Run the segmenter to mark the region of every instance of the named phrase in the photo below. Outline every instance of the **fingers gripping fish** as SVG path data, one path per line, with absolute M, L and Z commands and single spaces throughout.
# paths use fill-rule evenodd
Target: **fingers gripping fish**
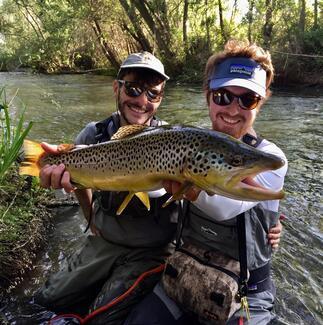
M 154 128 L 145 126 L 133 125 L 123 127 L 107 142 L 87 146 L 69 145 L 59 145 L 59 154 L 46 154 L 39 144 L 28 140 L 24 141 L 25 159 L 20 168 L 20 174 L 38 176 L 40 169 L 47 164 L 58 164 L 63 163 L 70 173 L 72 182 L 79 188 L 90 188 L 95 190 L 116 191 L 130 191 L 118 211 L 119 215 L 135 194 L 149 208 L 149 200 L 147 192 L 160 189 L 164 180 L 173 180 L 183 184 L 179 192 L 174 194 L 171 200 L 179 199 L 191 186 L 195 186 L 211 194 L 218 194 L 235 199 L 255 201 L 281 199 L 284 195 L 282 191 L 275 192 L 258 185 L 248 184 L 242 181 L 248 177 L 253 177 L 262 171 L 278 169 L 283 166 L 284 162 L 281 158 L 258 150 L 228 135 L 218 132 L 201 128 L 181 126 L 163 126 Z

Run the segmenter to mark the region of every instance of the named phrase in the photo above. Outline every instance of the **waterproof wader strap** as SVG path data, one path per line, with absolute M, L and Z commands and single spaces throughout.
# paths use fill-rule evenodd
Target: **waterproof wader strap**
M 248 133 L 242 137 L 242 141 L 247 144 L 253 147 L 258 147 L 263 140 L 263 138 L 259 136 L 257 137 L 254 136 Z
M 181 239 L 184 226 L 185 217 L 187 214 L 188 207 L 189 205 L 189 201 L 185 200 L 181 201 L 179 201 L 178 208 L 178 226 L 176 234 L 176 250 L 179 249 L 179 248 L 181 244 Z
M 93 207 L 94 201 L 97 197 L 96 193 L 98 192 L 94 192 L 93 191 L 92 196 L 90 207 L 90 214 L 86 228 L 83 233 L 86 233 L 89 229 L 91 225 L 93 214 Z
M 240 272 L 240 293 L 241 297 L 246 296 L 248 291 L 248 287 L 247 280 L 248 282 L 247 257 L 246 232 L 245 221 L 245 215 L 246 214 L 242 213 L 237 216 L 237 221 L 238 243 L 239 252 Z M 248 133 L 243 136 L 242 141 L 247 144 L 253 147 L 257 148 L 260 144 L 262 142 L 263 138 L 259 136 L 256 137 Z
M 237 223 L 238 245 L 239 251 L 240 273 L 240 293 L 242 297 L 247 295 L 248 285 L 247 287 L 248 276 L 247 263 L 246 234 L 245 219 L 245 215 L 246 214 L 242 213 L 237 216 Z

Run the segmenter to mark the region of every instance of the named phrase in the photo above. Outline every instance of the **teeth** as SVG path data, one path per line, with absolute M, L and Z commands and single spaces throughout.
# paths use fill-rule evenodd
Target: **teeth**
M 145 109 L 141 109 L 137 107 L 129 106 L 128 105 L 129 109 L 130 109 L 138 113 L 146 113 L 146 110 Z
M 239 122 L 239 119 L 233 119 L 228 117 L 222 116 L 223 121 L 229 124 L 235 124 Z

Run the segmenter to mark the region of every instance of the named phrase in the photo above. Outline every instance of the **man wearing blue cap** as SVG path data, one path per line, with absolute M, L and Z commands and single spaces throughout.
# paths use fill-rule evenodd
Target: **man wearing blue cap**
M 275 290 L 270 275 L 272 249 L 267 239 L 271 237 L 269 229 L 279 222 L 278 201 L 252 202 L 234 200 L 217 195 L 211 195 L 197 189 L 193 189 L 184 196 L 188 200 L 184 211 L 178 251 L 181 255 L 181 265 L 176 265 L 175 259 L 166 270 L 162 282 L 155 287 L 153 293 L 146 297 L 132 312 L 126 321 L 125 325 L 144 324 L 212 324 L 268 324 L 274 317 L 272 312 L 275 294 Z M 269 88 L 273 79 L 273 69 L 270 54 L 254 44 L 232 41 L 226 44 L 224 51 L 209 58 L 205 69 L 204 87 L 212 129 L 226 133 L 259 149 L 279 156 L 286 162 L 285 166 L 277 170 L 264 172 L 251 179 L 244 180 L 247 187 L 249 183 L 277 191 L 282 188 L 287 170 L 287 161 L 283 152 L 274 144 L 258 136 L 253 127 L 256 117 L 265 101 L 270 95 Z M 214 286 L 207 291 L 201 284 L 205 277 L 205 265 L 212 268 L 211 256 L 218 255 L 240 261 L 240 271 L 246 264 L 246 277 L 241 286 L 241 296 L 247 295 L 250 317 L 247 312 L 224 304 L 227 293 Z M 168 192 L 175 193 L 179 190 L 179 183 L 169 182 L 165 186 Z M 213 313 L 208 306 L 216 303 L 218 312 L 230 310 L 223 320 L 222 315 Z M 198 250 L 204 252 L 201 258 L 193 254 Z M 191 268 L 182 268 L 187 263 L 191 263 Z M 192 244 L 195 251 L 189 250 Z M 220 272 L 215 267 L 213 272 Z M 166 283 L 173 283 L 172 288 Z M 232 306 L 236 303 L 232 299 Z M 245 237 L 242 242 L 243 232 Z
M 56 312 L 69 312 L 85 314 L 105 306 L 119 297 L 126 297 L 103 313 L 98 313 L 93 322 L 99 324 L 119 324 L 127 315 L 131 307 L 148 292 L 150 292 L 161 276 L 158 267 L 169 253 L 169 243 L 174 236 L 177 218 L 177 207 L 174 202 L 166 208 L 160 208 L 165 199 L 164 192 L 150 192 L 152 210 L 148 212 L 144 206 L 134 197 L 121 216 L 116 216 L 116 211 L 127 193 L 101 192 L 93 192 L 87 189 L 83 190 L 77 189 L 75 193 L 93 233 L 98 236 L 90 235 L 80 251 L 72 255 L 57 274 L 52 275 L 36 296 L 36 302 Z M 117 112 L 103 121 L 89 123 L 76 138 L 76 144 L 91 144 L 109 140 L 119 127 L 131 124 L 157 126 L 162 124 L 155 115 L 163 97 L 165 82 L 169 79 L 161 62 L 154 56 L 147 52 L 130 54 L 122 63 L 117 78 L 112 84 L 116 100 Z M 74 190 L 64 165 L 54 166 L 47 165 L 41 169 L 40 180 L 43 187 L 58 189 L 63 188 L 68 192 Z M 157 272 L 153 272 L 127 295 L 127 290 L 133 286 L 137 278 L 157 267 Z M 275 234 L 276 227 L 272 228 L 273 245 L 277 245 L 280 234 Z M 42 144 L 48 152 L 56 152 L 56 147 Z

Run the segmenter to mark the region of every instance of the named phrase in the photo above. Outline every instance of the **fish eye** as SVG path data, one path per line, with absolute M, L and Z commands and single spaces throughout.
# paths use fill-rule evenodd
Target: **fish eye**
M 234 155 L 231 161 L 231 165 L 236 167 L 237 166 L 243 165 L 242 164 L 243 161 L 242 156 L 238 155 L 235 156 Z

